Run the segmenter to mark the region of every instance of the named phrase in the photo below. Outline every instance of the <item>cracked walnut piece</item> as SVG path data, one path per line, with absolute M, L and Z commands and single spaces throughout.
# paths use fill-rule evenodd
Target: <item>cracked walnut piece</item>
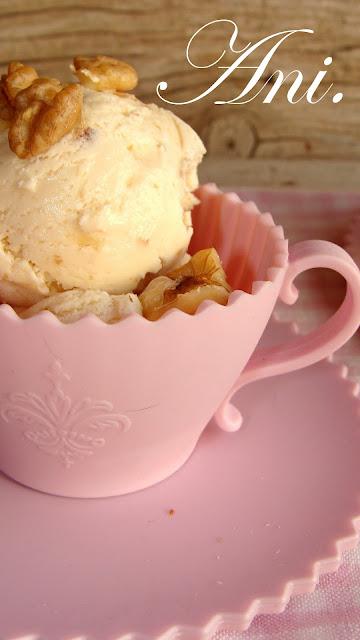
M 37 72 L 31 67 L 18 62 L 11 62 L 8 66 L 7 74 L 2 75 L 0 89 L 0 130 L 7 129 L 14 116 L 14 102 L 18 93 L 30 86 L 38 77 Z
M 82 88 L 75 84 L 69 84 L 56 93 L 50 101 L 37 100 L 31 101 L 26 108 L 17 112 L 10 126 L 9 133 L 9 144 L 12 151 L 22 159 L 37 155 L 46 151 L 54 144 L 73 129 L 80 120 L 82 107 L 83 95 Z
M 22 110 L 27 108 L 33 101 L 39 100 L 49 105 L 55 96 L 63 88 L 59 80 L 51 78 L 38 78 L 29 86 L 18 92 L 14 101 L 15 110 Z
M 2 86 L 0 86 L 0 130 L 3 130 L 9 127 L 10 122 L 13 117 L 14 113 L 14 109 L 10 104 L 7 97 L 5 92 Z
M 167 311 L 173 308 L 177 308 L 189 314 L 194 314 L 201 303 L 206 300 L 211 300 L 226 306 L 231 289 L 226 279 L 226 275 L 222 266 L 219 256 L 214 248 L 200 250 L 192 256 L 190 260 L 183 265 L 151 280 L 139 297 L 143 310 L 143 315 L 150 320 L 157 320 Z
M 11 62 L 8 66 L 8 73 L 2 76 L 2 87 L 11 105 L 13 105 L 15 99 L 18 93 L 29 86 L 38 78 L 38 74 L 34 68 L 19 62 Z
M 78 78 L 81 84 L 90 89 L 98 91 L 113 91 L 126 92 L 136 88 L 138 81 L 138 77 L 134 68 L 130 65 L 124 62 L 108 56 L 99 55 L 95 57 L 83 57 L 79 56 L 74 58 L 73 65 L 74 72 Z

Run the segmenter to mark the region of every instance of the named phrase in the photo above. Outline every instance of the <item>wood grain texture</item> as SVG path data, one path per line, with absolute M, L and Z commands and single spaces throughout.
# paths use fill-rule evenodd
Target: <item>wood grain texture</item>
M 334 58 L 325 83 L 335 82 L 334 92 L 344 92 L 344 100 L 337 106 L 328 98 L 314 106 L 304 102 L 291 106 L 286 99 L 285 86 L 271 104 L 263 104 L 260 98 L 246 105 L 215 105 L 213 100 L 235 98 L 250 72 L 237 70 L 217 92 L 193 104 L 173 107 L 174 112 L 197 129 L 207 145 L 210 161 L 225 157 L 227 161 L 247 160 L 246 183 L 256 183 L 258 166 L 254 161 L 284 161 L 285 170 L 290 161 L 307 160 L 314 168 L 318 161 L 330 160 L 341 163 L 341 183 L 354 188 L 354 173 L 358 176 L 357 163 L 360 158 L 360 40 L 358 26 L 360 22 L 360 0 L 303 0 L 299 3 L 282 0 L 209 0 L 205 3 L 183 0 L 0 0 L 0 70 L 4 70 L 9 59 L 22 59 L 34 64 L 42 74 L 52 74 L 64 79 L 70 79 L 69 63 L 74 55 L 103 53 L 118 56 L 131 62 L 138 70 L 141 80 L 136 94 L 144 100 L 164 104 L 157 98 L 155 89 L 160 80 L 167 80 L 169 89 L 165 96 L 176 101 L 192 98 L 208 87 L 222 73 L 218 68 L 198 69 L 190 67 L 185 57 L 185 48 L 190 37 L 198 28 L 209 21 L 226 17 L 234 20 L 239 28 L 238 49 L 267 35 L 289 28 L 312 28 L 315 35 L 297 35 L 290 39 L 279 49 L 267 75 L 279 68 L 287 72 L 295 68 L 301 68 L 308 87 L 328 54 Z M 231 34 L 231 25 L 214 25 L 198 40 L 193 49 L 193 59 L 198 64 L 209 64 L 226 48 Z M 324 178 L 322 165 L 318 172 L 305 171 L 303 183 L 318 173 Z M 230 64 L 235 58 L 235 54 L 226 54 L 223 64 Z M 348 173 L 349 161 L 353 163 L 354 171 Z
M 200 168 L 200 178 L 202 182 L 214 182 L 221 185 L 234 187 L 239 186 L 247 187 L 254 186 L 269 188 L 279 187 L 287 189 L 304 189 L 330 191 L 347 191 L 356 192 L 360 191 L 360 162 L 354 162 L 327 160 L 310 161 L 302 159 L 298 160 L 273 160 L 253 159 L 206 157 Z

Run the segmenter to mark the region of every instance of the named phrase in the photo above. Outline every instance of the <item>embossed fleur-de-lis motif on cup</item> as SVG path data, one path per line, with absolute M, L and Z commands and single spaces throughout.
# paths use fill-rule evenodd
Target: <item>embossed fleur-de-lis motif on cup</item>
M 19 421 L 27 427 L 22 434 L 41 450 L 57 458 L 65 467 L 69 468 L 78 460 L 92 455 L 99 448 L 105 446 L 105 439 L 101 432 L 107 429 L 117 429 L 123 432 L 127 431 L 131 425 L 131 421 L 128 416 L 115 412 L 112 403 L 104 400 L 94 400 L 88 397 L 74 403 L 64 391 L 63 387 L 65 382 L 70 380 L 70 376 L 64 371 L 59 361 L 55 361 L 49 369 L 46 375 L 50 382 L 50 390 L 43 398 L 32 392 L 17 392 L 10 394 L 1 406 L 1 416 L 5 422 Z

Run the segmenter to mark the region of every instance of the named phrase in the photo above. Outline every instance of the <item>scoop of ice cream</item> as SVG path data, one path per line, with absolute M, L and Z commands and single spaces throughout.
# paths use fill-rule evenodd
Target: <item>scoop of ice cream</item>
M 142 314 L 142 308 L 138 296 L 134 294 L 111 295 L 103 291 L 93 290 L 89 290 L 73 289 L 73 290 L 55 294 L 42 300 L 29 308 L 18 312 L 19 316 L 25 319 L 33 316 L 41 311 L 48 310 L 58 317 L 58 319 L 64 323 L 71 323 L 90 313 L 94 314 L 107 323 L 114 323 L 133 313 Z
M 0 299 L 13 305 L 28 306 L 54 293 L 75 288 L 101 290 L 113 294 L 130 293 L 147 273 L 156 273 L 163 268 L 172 267 L 186 251 L 192 234 L 190 211 L 196 200 L 191 192 L 198 186 L 197 167 L 205 151 L 203 144 L 192 129 L 169 111 L 142 102 L 128 94 L 119 95 L 108 92 L 97 92 L 85 89 L 81 129 L 75 129 L 40 156 L 22 160 L 9 150 L 6 131 L 0 134 Z

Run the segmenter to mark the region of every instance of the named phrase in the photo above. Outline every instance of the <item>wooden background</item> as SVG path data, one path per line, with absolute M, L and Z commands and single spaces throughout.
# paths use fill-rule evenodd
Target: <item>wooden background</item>
M 236 97 L 247 72 L 236 72 L 221 89 L 219 94 L 186 106 L 174 107 L 175 112 L 197 129 L 209 150 L 202 171 L 202 178 L 216 180 L 219 184 L 348 189 L 358 190 L 360 183 L 360 0 L 350 0 L 211 0 L 196 2 L 184 0 L 0 0 L 0 61 L 2 70 L 10 59 L 25 60 L 35 65 L 41 73 L 70 79 L 68 65 L 73 55 L 102 53 L 118 56 L 132 63 L 138 69 L 141 80 L 136 94 L 146 101 L 160 102 L 154 90 L 161 79 L 169 83 L 168 98 L 179 101 L 193 97 L 209 86 L 220 73 L 218 69 L 193 69 L 185 59 L 185 48 L 190 37 L 200 27 L 213 19 L 232 18 L 239 27 L 238 49 L 267 35 L 290 28 L 312 28 L 315 35 L 295 35 L 276 54 L 271 71 L 279 68 L 288 72 L 295 68 L 301 69 L 309 85 L 327 56 L 334 57 L 326 81 L 335 83 L 334 93 L 340 90 L 346 97 L 336 106 L 327 98 L 315 106 L 302 101 L 294 106 L 287 102 L 284 89 L 271 104 L 263 104 L 260 98 L 246 105 L 213 105 L 214 99 Z M 198 63 L 209 64 L 227 46 L 232 28 L 213 26 L 194 46 L 193 55 Z M 235 54 L 225 59 L 232 62 Z

